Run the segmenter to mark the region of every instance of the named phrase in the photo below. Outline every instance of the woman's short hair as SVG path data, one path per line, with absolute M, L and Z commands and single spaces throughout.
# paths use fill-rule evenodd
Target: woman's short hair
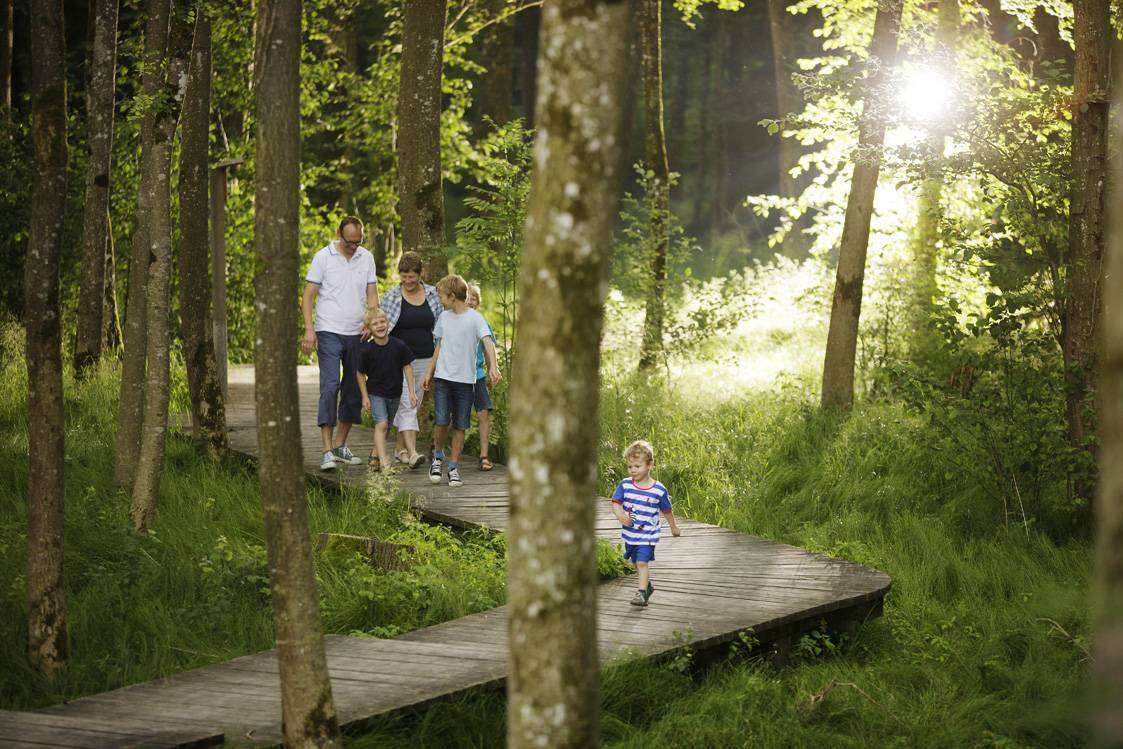
M 399 273 L 409 273 L 409 272 L 421 274 L 423 269 L 423 264 L 421 256 L 417 252 L 411 251 L 407 251 L 402 254 L 397 267 Z

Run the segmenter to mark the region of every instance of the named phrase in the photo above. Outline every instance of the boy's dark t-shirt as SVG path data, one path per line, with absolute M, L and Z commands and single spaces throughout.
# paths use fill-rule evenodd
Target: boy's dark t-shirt
M 389 337 L 386 344 L 381 346 L 372 341 L 363 341 L 359 347 L 358 371 L 367 376 L 367 389 L 369 395 L 387 398 L 401 398 L 403 386 L 403 368 L 414 361 L 415 356 L 407 345 L 400 339 Z

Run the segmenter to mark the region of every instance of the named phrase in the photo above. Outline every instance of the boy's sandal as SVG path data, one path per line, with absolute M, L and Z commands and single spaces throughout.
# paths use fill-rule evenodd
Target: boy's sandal
M 489 471 L 493 469 L 494 465 L 487 456 L 482 456 L 479 460 L 479 471 Z
M 371 471 L 376 472 L 381 470 L 381 464 L 379 459 L 377 455 L 371 455 L 368 459 L 368 466 Z

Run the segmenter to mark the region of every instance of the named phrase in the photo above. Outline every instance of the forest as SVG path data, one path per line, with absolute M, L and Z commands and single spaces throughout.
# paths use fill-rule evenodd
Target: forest
M 275 708 L 275 733 L 213 734 L 229 745 L 397 747 L 1039 747 L 1123 746 L 1123 230 L 1123 107 L 1112 82 L 1123 73 L 1123 10 L 1102 0 L 0 0 L 0 323 L 0 697 L 0 746 L 203 745 L 142 734 L 84 702 L 268 652 L 270 693 L 222 700 L 230 713 Z M 340 679 L 340 643 L 403 648 L 499 612 L 493 641 L 447 643 L 451 658 L 500 658 L 501 670 L 466 687 L 356 717 L 353 690 L 367 677 L 409 694 L 426 665 Z M 649 478 L 673 503 L 650 572 L 629 541 L 636 513 L 611 515 Z M 844 581 L 830 583 L 836 602 L 773 614 L 807 593 L 814 565 L 890 581 L 860 607 Z M 362 346 L 383 346 L 377 314 L 408 356 L 402 381 L 377 394 Z M 453 314 L 482 317 L 476 382 L 455 380 Z M 761 623 L 708 634 L 703 592 Z M 728 531 L 760 551 L 749 575 L 720 541 Z M 673 634 L 648 651 L 641 636 L 678 617 Z M 357 305 L 343 328 L 330 328 L 331 304 Z M 454 520 L 452 501 L 495 521 Z M 428 314 L 420 344 L 398 332 Z M 168 696 L 166 726 L 187 732 Z M 501 516 L 479 509 L 494 486 Z M 654 447 L 633 471 L 637 439 Z

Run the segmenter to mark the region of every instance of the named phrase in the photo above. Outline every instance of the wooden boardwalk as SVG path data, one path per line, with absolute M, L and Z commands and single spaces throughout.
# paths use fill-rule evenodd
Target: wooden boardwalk
M 625 577 L 601 584 L 598 600 L 598 646 L 602 663 L 626 653 L 647 657 L 665 657 L 687 646 L 699 652 L 729 643 L 750 628 L 757 639 L 783 650 L 792 638 L 828 619 L 836 624 L 853 623 L 878 612 L 891 581 L 884 573 L 782 544 L 682 518 L 680 539 L 663 534 L 653 577 L 657 589 L 649 608 L 629 606 L 635 580 Z M 29 714 L 0 713 L 0 746 L 194 746 L 225 741 L 237 745 L 267 745 L 281 742 L 279 689 L 275 651 L 266 651 L 169 677 L 84 698 Z M 505 608 L 499 608 L 386 639 L 327 636 L 328 663 L 337 710 L 345 729 L 356 730 L 377 716 L 504 685 L 507 668 Z M 461 469 L 466 484 L 458 489 L 429 483 L 424 467 L 397 475 L 427 519 L 463 527 L 506 528 L 508 497 L 505 467 L 481 474 L 470 460 Z M 312 479 L 330 484 L 371 481 L 365 465 L 322 474 L 317 466 L 321 450 L 315 425 L 316 375 L 314 367 L 301 367 L 300 380 L 306 470 Z M 232 368 L 228 413 L 232 447 L 252 457 L 256 452 L 251 368 Z M 607 500 L 598 501 L 597 536 L 617 540 L 620 531 Z M 359 456 L 370 453 L 371 430 L 355 429 L 349 443 Z

